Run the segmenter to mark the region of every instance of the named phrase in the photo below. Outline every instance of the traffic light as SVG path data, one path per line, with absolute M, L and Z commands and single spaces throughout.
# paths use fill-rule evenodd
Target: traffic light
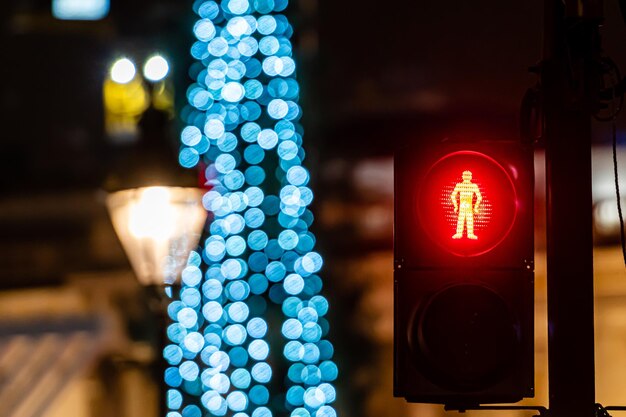
M 533 197 L 534 176 L 532 148 L 517 141 L 452 140 L 424 142 L 397 150 L 395 158 L 394 287 L 394 394 L 413 402 L 439 403 L 461 408 L 488 403 L 514 402 L 533 395 L 534 362 L 533 325 L 534 290 Z

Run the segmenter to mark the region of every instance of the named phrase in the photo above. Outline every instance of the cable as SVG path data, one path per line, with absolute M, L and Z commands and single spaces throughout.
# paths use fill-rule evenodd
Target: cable
M 619 183 L 617 152 L 617 135 L 616 120 L 624 105 L 624 84 L 626 80 L 621 78 L 621 74 L 618 66 L 612 59 L 605 57 L 601 59 L 600 65 L 602 69 L 602 79 L 603 89 L 598 96 L 599 101 L 599 105 L 596 111 L 593 115 L 598 121 L 611 121 L 612 133 L 612 145 L 615 185 L 617 205 L 620 227 L 620 238 L 624 263 L 626 267 L 626 241 Z M 608 115 L 602 115 L 601 113 L 603 108 L 608 110 Z
M 613 119 L 612 126 L 612 141 L 613 159 L 614 171 L 617 206 L 620 224 L 620 233 L 622 252 L 625 265 L 626 265 L 626 238 L 624 228 L 624 222 L 621 204 L 618 170 L 617 153 L 617 138 L 616 123 Z
M 624 103 L 624 88 L 623 84 L 625 80 L 622 79 L 620 69 L 611 58 L 603 57 L 599 65 L 602 67 L 602 80 L 603 86 L 598 98 L 599 101 L 597 110 L 592 114 L 596 120 L 604 122 L 613 121 L 622 110 Z M 608 108 L 609 114 L 601 113 Z

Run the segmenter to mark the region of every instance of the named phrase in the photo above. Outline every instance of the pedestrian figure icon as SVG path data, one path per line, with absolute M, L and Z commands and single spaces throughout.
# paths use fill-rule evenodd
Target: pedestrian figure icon
M 462 182 L 457 183 L 451 195 L 451 199 L 454 206 L 454 212 L 458 214 L 456 232 L 451 239 L 461 239 L 466 228 L 466 235 L 468 239 L 475 240 L 479 238 L 474 234 L 474 215 L 478 213 L 479 207 L 482 200 L 482 196 L 477 184 L 471 182 L 472 178 L 472 172 L 468 170 L 462 172 Z M 474 196 L 476 196 L 476 201 L 474 204 Z

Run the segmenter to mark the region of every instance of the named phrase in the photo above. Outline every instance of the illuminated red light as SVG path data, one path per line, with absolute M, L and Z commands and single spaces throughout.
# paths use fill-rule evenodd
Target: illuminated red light
M 517 207 L 517 197 L 513 183 L 508 173 L 497 161 L 485 154 L 472 151 L 460 151 L 445 155 L 431 166 L 417 194 L 416 204 L 417 214 L 423 228 L 432 240 L 453 254 L 460 256 L 475 256 L 488 252 L 500 243 L 509 233 L 516 217 Z
M 450 196 L 456 216 L 456 229 L 455 234 L 451 237 L 454 239 L 462 239 L 465 230 L 467 239 L 476 240 L 479 238 L 475 235 L 475 223 L 479 223 L 479 209 L 483 198 L 478 185 L 472 182 L 472 172 L 466 169 L 462 174 L 462 181 L 456 184 Z

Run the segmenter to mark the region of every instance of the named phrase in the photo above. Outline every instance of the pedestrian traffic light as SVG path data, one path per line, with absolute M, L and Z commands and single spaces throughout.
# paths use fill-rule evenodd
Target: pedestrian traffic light
M 437 142 L 423 142 L 398 150 L 395 159 L 394 283 L 395 288 L 394 323 L 394 394 L 413 402 L 439 403 L 461 408 L 487 403 L 514 402 L 533 395 L 534 356 L 533 339 L 534 276 L 533 253 L 533 151 L 518 141 L 467 141 L 451 139 Z

